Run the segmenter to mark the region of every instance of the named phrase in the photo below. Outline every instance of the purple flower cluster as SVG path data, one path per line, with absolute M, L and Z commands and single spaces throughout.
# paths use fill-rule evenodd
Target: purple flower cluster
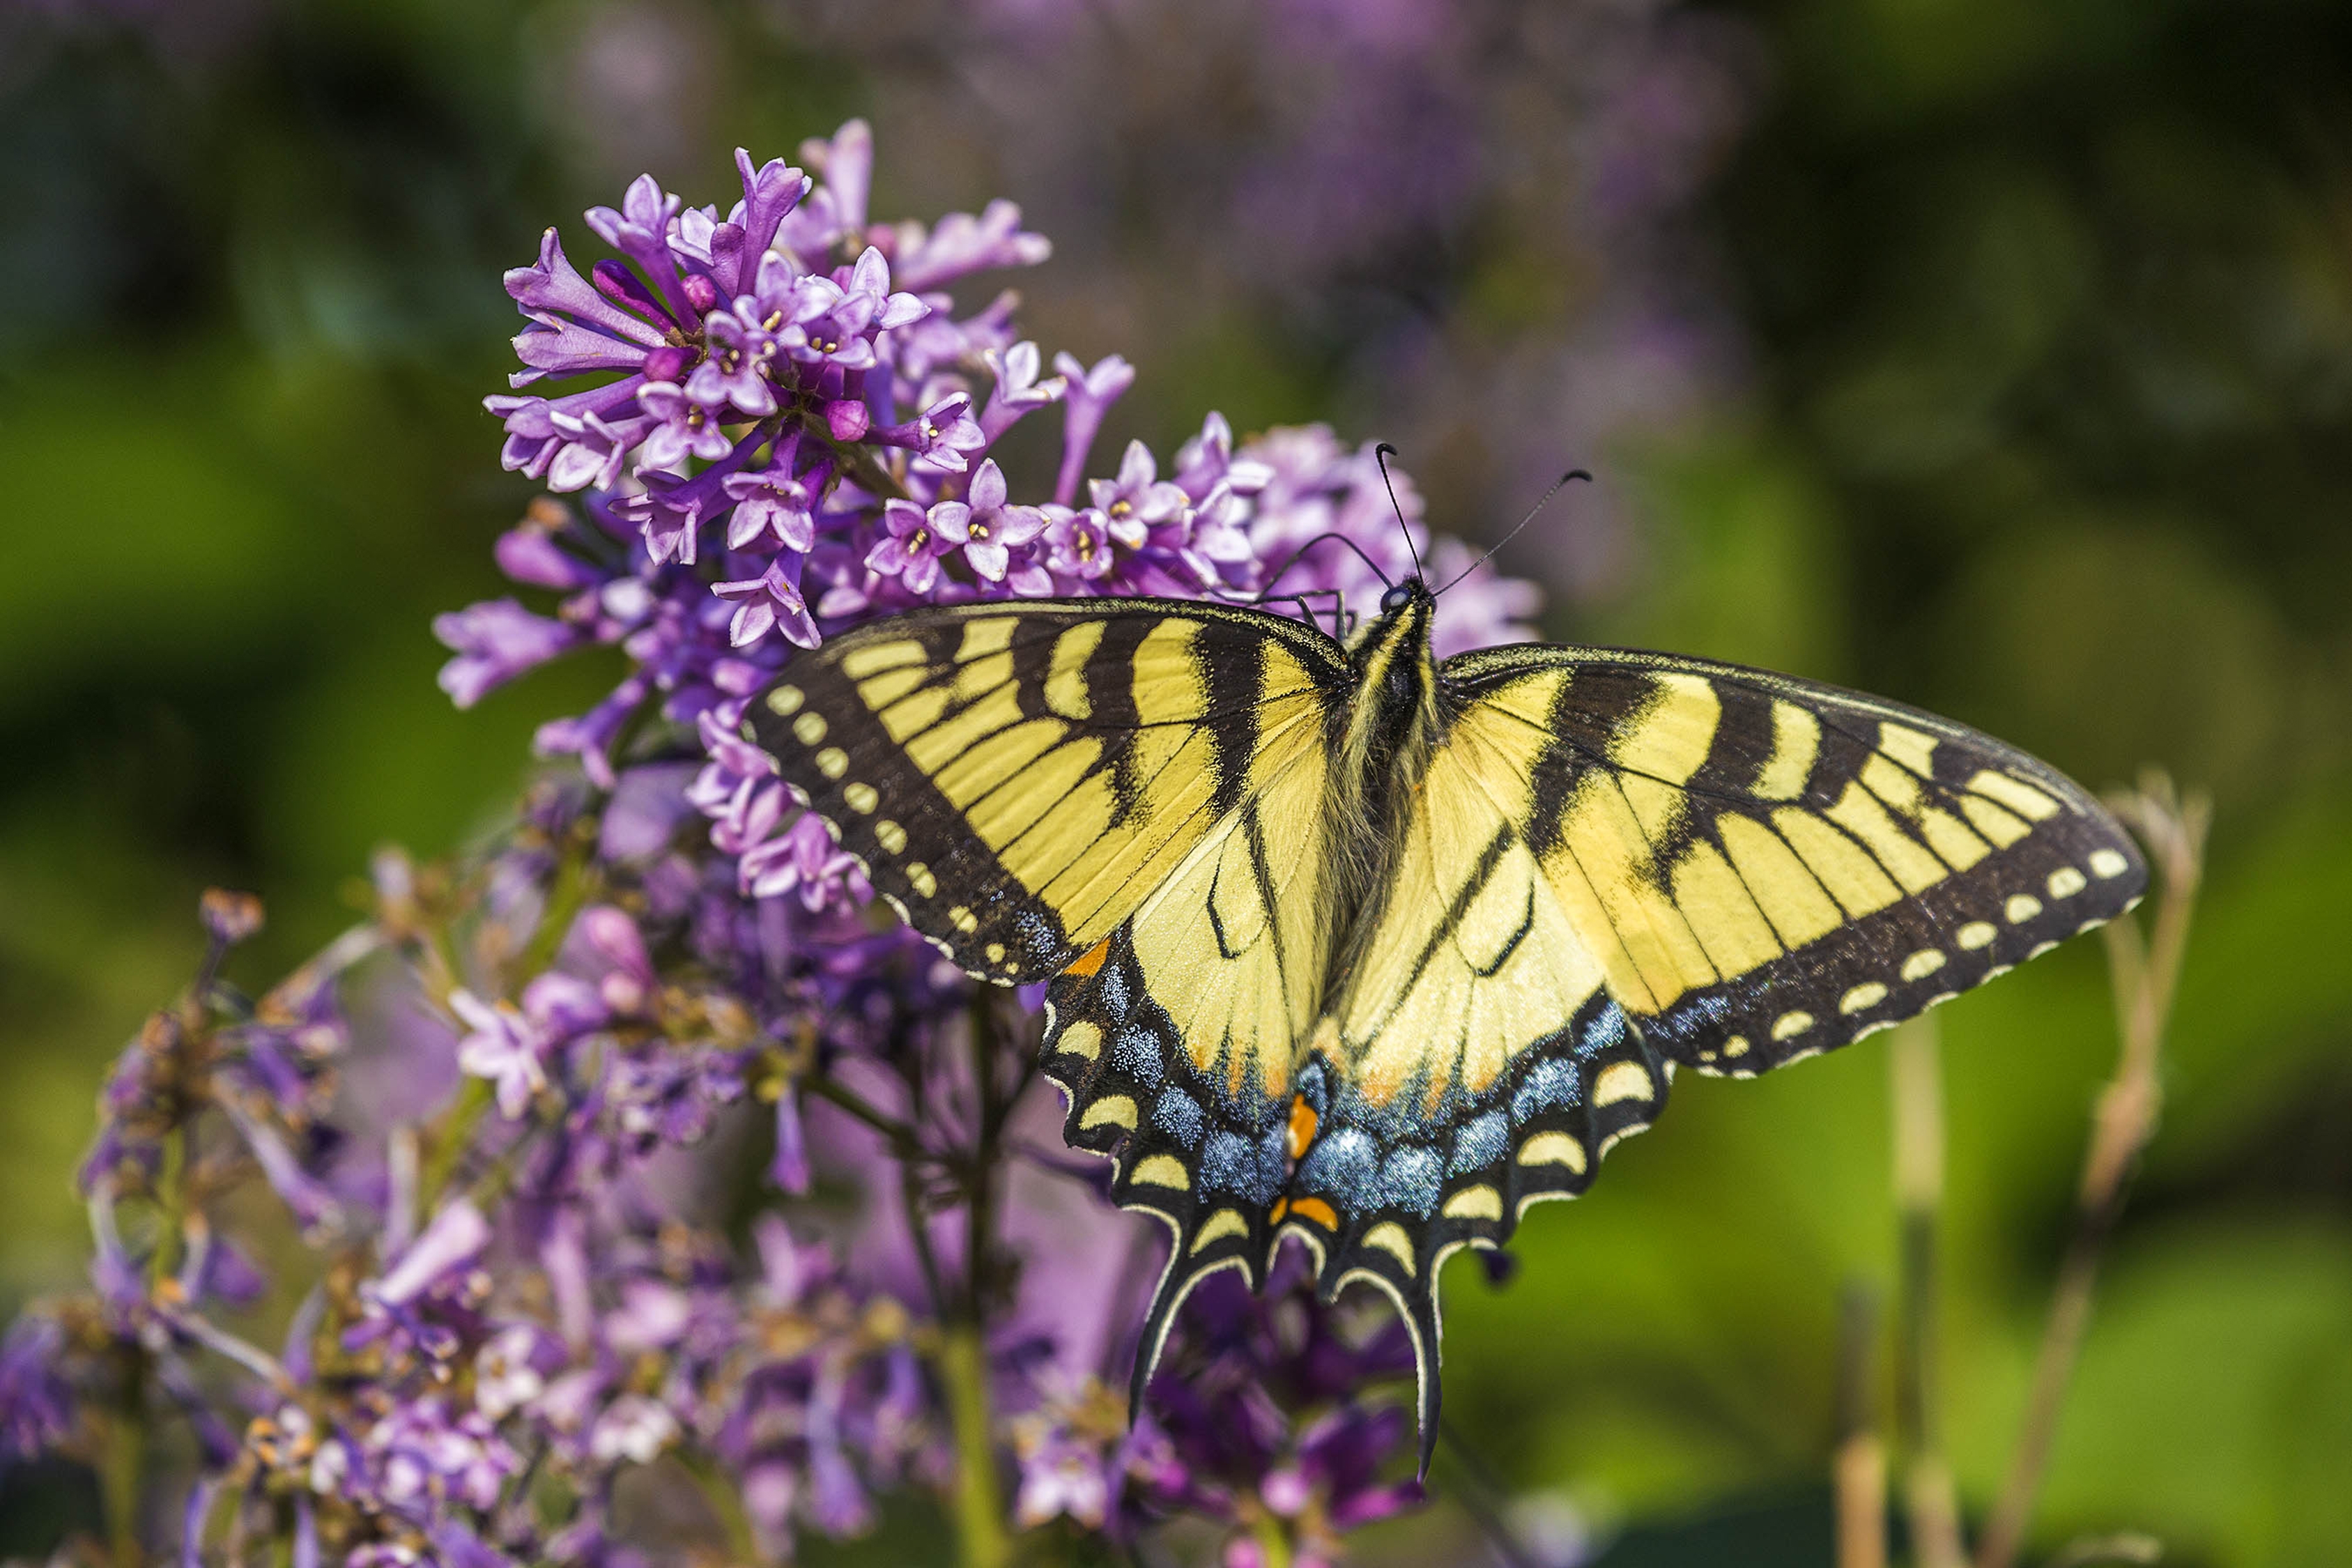
M 524 316 L 504 461 L 578 501 L 541 498 L 497 553 L 522 594 L 443 616 L 444 686 L 459 703 L 577 647 L 615 645 L 626 667 L 607 698 L 539 733 L 551 764 L 497 844 L 447 866 L 379 858 L 372 918 L 257 1001 L 221 979 L 222 958 L 260 921 L 250 899 L 207 899 L 208 951 L 193 984 L 122 1053 L 83 1178 L 98 1238 L 90 1292 L 36 1308 L 0 1343 L 0 1457 L 114 1450 L 127 1410 L 168 1409 L 194 1434 L 192 1469 L 157 1471 L 186 1558 L 276 1537 L 296 1563 L 634 1563 L 697 1543 L 742 1559 L 787 1557 L 802 1532 L 858 1533 L 908 1489 L 955 1498 L 967 1552 L 1048 1523 L 1131 1542 L 1182 1519 L 1218 1540 L 1225 1563 L 1330 1561 L 1347 1530 L 1413 1504 L 1402 1330 L 1318 1303 L 1296 1267 L 1255 1298 L 1228 1275 L 1194 1294 L 1147 1406 L 1131 1423 L 1118 1387 L 1157 1236 L 1109 1208 L 1099 1167 L 1062 1154 L 1026 1020 L 880 915 L 856 869 L 737 733 L 744 707 L 800 649 L 863 619 L 980 596 L 1119 593 L 1250 597 L 1280 576 L 1278 606 L 1334 622 L 1415 560 L 1460 570 L 1468 552 L 1424 534 L 1411 481 L 1398 477 L 1402 521 L 1370 456 L 1313 426 L 1241 439 L 1214 414 L 1169 459 L 1133 441 L 1101 472 L 1095 438 L 1136 371 L 1115 354 L 1088 366 L 1018 338 L 1010 295 L 963 311 L 951 286 L 1046 254 L 1007 202 L 926 226 L 869 222 L 870 139 L 854 123 L 789 167 L 739 155 L 740 201 L 694 209 L 645 178 L 588 224 L 615 254 L 579 271 L 553 236 L 507 283 Z M 1512 635 L 1530 593 L 1475 568 L 1445 601 L 1457 642 Z M 242 1225 L 269 1190 L 306 1243 L 307 1276 L 270 1280 Z M 1034 486 L 998 444 L 1024 415 L 1060 405 L 1061 452 Z M 300 1304 L 257 1333 L 264 1300 Z
M 1363 1393 L 1412 1375 L 1413 1361 L 1407 1334 L 1395 1318 L 1379 1315 L 1371 1331 L 1313 1299 L 1304 1256 L 1295 1247 L 1281 1258 L 1262 1296 L 1228 1271 L 1210 1278 L 1186 1300 L 1178 1350 L 1154 1375 L 1150 1407 L 1130 1428 L 1122 1399 L 1093 1379 L 1063 1384 L 1013 1425 L 1024 1468 L 1015 1516 L 1033 1527 L 1062 1515 L 1125 1540 L 1178 1514 L 1213 1520 L 1228 1527 L 1225 1568 L 1262 1568 L 1262 1531 L 1275 1530 L 1300 1568 L 1319 1568 L 1339 1557 L 1344 1532 L 1417 1504 L 1423 1494 L 1418 1480 L 1381 1479 L 1390 1459 L 1410 1436 L 1411 1415 L 1399 1403 L 1367 1404 Z

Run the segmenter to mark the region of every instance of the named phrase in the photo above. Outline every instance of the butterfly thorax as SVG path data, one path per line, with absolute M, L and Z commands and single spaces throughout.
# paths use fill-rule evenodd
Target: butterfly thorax
M 1352 700 L 1342 707 L 1330 783 L 1336 840 L 1355 847 L 1335 905 L 1341 924 L 1332 979 L 1339 982 L 1352 961 L 1353 936 L 1373 911 L 1365 907 L 1373 890 L 1382 886 L 1410 816 L 1411 803 L 1443 731 L 1438 677 L 1430 642 L 1434 599 L 1419 578 L 1410 578 L 1391 594 L 1402 594 L 1402 602 L 1360 627 L 1346 642 L 1347 656 L 1357 679 Z

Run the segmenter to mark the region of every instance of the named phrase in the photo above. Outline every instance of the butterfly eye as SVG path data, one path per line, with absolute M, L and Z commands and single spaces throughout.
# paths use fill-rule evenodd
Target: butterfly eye
M 1400 584 L 1387 590 L 1381 602 L 1381 609 L 1383 614 L 1394 613 L 1408 605 L 1412 598 L 1411 587 L 1405 584 Z

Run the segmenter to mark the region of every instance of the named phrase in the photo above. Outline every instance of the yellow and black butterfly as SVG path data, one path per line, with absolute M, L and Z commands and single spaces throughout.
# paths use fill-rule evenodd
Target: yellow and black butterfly
M 1419 1359 L 1423 1467 L 1435 1426 L 1439 1268 L 1455 1248 L 1502 1245 L 1530 1203 L 1581 1193 L 1610 1147 L 1656 1118 L 1675 1067 L 1743 1077 L 1834 1047 L 1906 1018 L 2130 907 L 2147 878 L 2133 841 L 2087 793 L 2043 763 L 1983 734 L 1901 704 L 1728 664 L 1612 649 L 1519 645 L 1433 659 L 1432 592 L 1411 577 L 1346 641 L 1260 608 L 1131 597 L 979 603 L 920 610 L 832 637 L 755 702 L 746 729 L 908 921 L 975 976 L 1009 985 L 1050 979 L 1042 1067 L 1068 1094 L 1068 1142 L 1112 1156 L 1117 1200 L 1162 1217 L 1175 1234 L 1136 1360 L 1139 1395 L 1182 1297 L 1208 1271 L 1234 1266 L 1256 1282 L 1284 1233 L 1309 1244 L 1325 1293 L 1366 1278 L 1397 1300 Z

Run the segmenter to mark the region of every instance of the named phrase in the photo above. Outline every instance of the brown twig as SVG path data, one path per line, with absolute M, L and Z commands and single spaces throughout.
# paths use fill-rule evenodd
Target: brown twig
M 2181 800 L 2168 779 L 2151 771 L 2134 793 L 2109 803 L 2147 847 L 2160 884 L 2150 931 L 2144 942 L 2137 921 L 2122 918 L 2105 928 L 2121 1040 L 2116 1073 L 2100 1095 L 2078 1191 L 2075 1223 L 2053 1292 L 2017 1447 L 1977 1556 L 1977 1568 L 2011 1568 L 2020 1549 L 2050 1456 L 2063 1398 L 2088 1323 L 2096 1276 L 2109 1237 L 2127 1195 L 2130 1174 L 2155 1129 L 2161 1104 L 2159 1058 L 2201 873 L 2210 807 L 2201 795 Z
M 1966 1554 L 1959 1529 L 1955 1483 L 1942 1447 L 1940 1410 L 1939 1223 L 1945 1175 L 1945 1133 L 1938 1030 L 1933 1016 L 1924 1016 L 1896 1030 L 1890 1053 L 1894 1161 L 1893 1181 L 1900 1233 L 1895 1370 L 1895 1427 L 1902 1465 L 1902 1492 L 1916 1568 L 1964 1568 Z
M 1875 1423 L 1876 1303 L 1866 1287 L 1849 1283 L 1842 1301 L 1838 1369 L 1838 1437 L 1833 1471 L 1838 1568 L 1885 1568 L 1887 1558 L 1885 1448 Z

